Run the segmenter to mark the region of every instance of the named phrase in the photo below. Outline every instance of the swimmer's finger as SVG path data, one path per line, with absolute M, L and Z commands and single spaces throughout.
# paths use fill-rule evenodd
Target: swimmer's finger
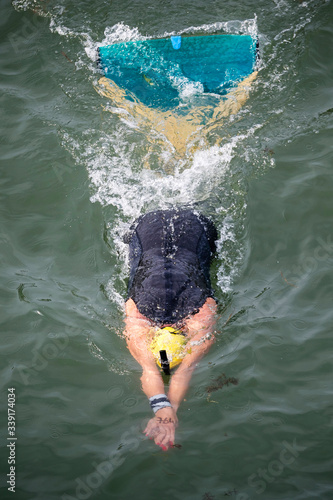
M 175 442 L 175 429 L 177 428 L 173 427 L 170 432 L 169 446 L 172 446 Z
M 143 433 L 147 435 L 150 431 L 150 428 L 149 423 L 143 431 Z
M 167 425 L 166 427 L 165 425 L 165 433 L 163 438 L 160 444 L 167 449 L 174 444 L 175 436 L 175 426 L 171 425 Z
M 161 444 L 162 446 L 166 446 L 168 448 L 170 440 L 170 436 L 171 437 L 169 428 L 165 428 L 165 432 L 162 441 L 161 439 Z
M 147 435 L 151 435 L 151 433 L 155 432 L 156 428 L 158 428 L 158 426 L 155 419 L 153 418 L 151 419 L 150 419 L 146 427 L 143 432 L 147 437 Z
M 166 450 L 167 448 L 164 443 L 165 433 L 163 428 L 161 433 L 161 429 L 155 437 L 154 440 L 156 445 L 161 447 L 164 451 L 164 449 Z
M 148 437 L 150 439 L 155 439 L 157 435 L 158 437 L 159 432 L 158 429 L 153 429 L 148 433 L 146 433 L 146 437 Z

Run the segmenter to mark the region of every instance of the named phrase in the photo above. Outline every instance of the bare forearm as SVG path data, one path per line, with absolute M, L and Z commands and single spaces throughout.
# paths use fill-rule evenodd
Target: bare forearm
M 169 390 L 168 394 L 168 398 L 173 408 L 177 411 L 180 404 L 183 400 L 188 389 L 189 385 L 194 369 L 195 368 L 188 368 L 185 370 L 178 370 L 173 376 L 171 381 Z
M 131 336 L 127 334 L 127 345 L 130 352 L 134 358 L 140 365 L 142 369 L 142 377 L 141 375 L 142 388 L 147 397 L 149 398 L 157 394 L 164 394 L 164 384 L 160 373 L 153 358 L 151 353 L 148 348 L 147 335 L 145 331 L 135 330 Z M 127 323 L 129 323 L 128 319 Z
M 141 377 L 142 387 L 143 391 L 146 395 L 149 398 L 157 394 L 164 394 L 165 390 L 163 380 L 157 368 L 155 369 L 151 367 L 143 367 L 143 372 Z
M 210 348 L 214 341 L 214 337 L 206 338 L 202 335 L 199 345 L 195 345 L 198 341 L 193 339 L 194 343 L 191 353 L 187 354 L 182 363 L 172 378 L 168 395 L 169 400 L 176 411 L 177 411 L 180 404 L 183 400 L 188 389 L 190 381 L 197 364 Z

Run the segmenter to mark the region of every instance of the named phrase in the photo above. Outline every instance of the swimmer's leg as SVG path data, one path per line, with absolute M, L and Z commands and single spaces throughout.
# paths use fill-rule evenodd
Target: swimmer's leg
M 222 118 L 224 118 L 237 113 L 245 103 L 248 99 L 251 86 L 253 82 L 257 77 L 259 71 L 254 71 L 251 75 L 238 84 L 237 87 L 228 93 L 225 100 L 220 103 L 216 108 L 213 115 L 212 120 L 214 122 Z

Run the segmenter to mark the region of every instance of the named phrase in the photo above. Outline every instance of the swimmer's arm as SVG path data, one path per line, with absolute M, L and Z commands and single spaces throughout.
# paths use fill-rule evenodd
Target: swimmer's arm
M 173 376 L 171 380 L 168 396 L 173 408 L 177 411 L 179 406 L 183 400 L 188 389 L 192 375 L 199 361 L 208 351 L 215 340 L 214 336 L 200 333 L 192 338 L 190 342 L 192 345 L 191 351 L 185 356 L 181 364 Z
M 164 384 L 159 370 L 151 353 L 147 347 L 147 332 L 140 329 L 132 329 L 126 328 L 125 334 L 128 348 L 131 354 L 142 367 L 142 373 L 141 380 L 143 392 L 147 395 L 147 399 L 157 394 L 164 394 Z
M 148 320 L 139 312 L 133 300 L 129 299 L 125 305 L 125 329 L 124 333 L 129 351 L 134 358 L 140 365 L 143 371 L 141 379 L 143 391 L 147 396 L 149 398 L 155 395 L 164 393 L 164 384 L 160 373 L 157 367 L 152 354 L 149 348 L 150 338 L 150 329 L 151 327 Z
M 217 305 L 213 298 L 208 298 L 198 313 L 187 320 L 186 325 L 190 339 L 187 345 L 188 351 L 179 367 L 173 376 L 171 380 L 168 396 L 173 408 L 177 411 L 180 404 L 183 400 L 188 388 L 193 373 L 199 361 L 208 351 L 216 339 L 213 334 L 215 328 Z
M 147 398 L 165 393 L 164 385 L 162 377 L 153 357 L 151 352 L 147 347 L 147 337 L 149 329 L 145 329 L 133 319 L 128 318 L 125 320 L 126 324 L 125 333 L 128 347 L 132 355 L 142 367 L 142 375 L 141 380 L 142 384 L 142 388 Z M 175 432 L 178 422 L 175 410 L 171 407 L 164 407 L 156 412 L 155 416 L 149 420 L 144 431 L 147 437 L 154 439 L 155 443 L 165 451 L 174 444 L 175 436 Z

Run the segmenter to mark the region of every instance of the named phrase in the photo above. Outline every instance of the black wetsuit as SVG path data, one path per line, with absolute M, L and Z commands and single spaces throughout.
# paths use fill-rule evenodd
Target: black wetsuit
M 212 256 L 216 249 L 215 242 L 217 238 L 217 233 L 214 224 L 204 216 L 195 214 L 190 210 L 160 210 L 142 215 L 133 225 L 130 232 L 125 238 L 125 242 L 129 244 L 130 256 L 130 276 L 128 288 L 128 298 L 132 298 L 140 313 L 160 325 L 173 324 L 198 311 L 208 298 L 213 296 L 210 280 L 209 269 Z

